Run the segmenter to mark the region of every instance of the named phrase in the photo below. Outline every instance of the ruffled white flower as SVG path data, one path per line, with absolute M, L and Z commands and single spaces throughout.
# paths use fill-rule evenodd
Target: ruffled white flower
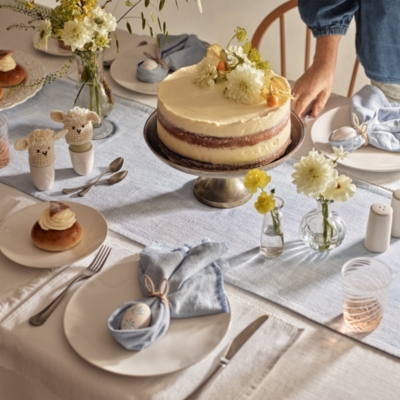
M 34 45 L 35 48 L 39 50 L 47 50 L 48 40 L 51 35 L 51 24 L 50 20 L 44 20 L 40 22 L 39 29 L 39 39 Z
M 351 183 L 353 179 L 351 179 L 345 175 L 338 176 L 334 185 L 328 187 L 324 193 L 322 193 L 323 197 L 328 200 L 334 200 L 340 202 L 345 202 L 355 194 L 356 189 L 355 185 Z
M 262 100 L 261 94 L 261 89 L 264 83 L 264 75 L 263 71 L 253 68 L 246 64 L 241 64 L 227 75 L 227 82 L 225 92 L 224 92 L 227 97 L 245 104 L 253 104 Z
M 243 51 L 243 47 L 239 46 L 229 46 L 225 51 L 225 53 L 227 57 L 227 62 L 230 68 L 233 68 L 241 64 L 246 64 L 253 67 L 253 63 L 248 59 L 246 54 Z
M 194 82 L 198 85 L 202 87 L 209 87 L 215 84 L 215 81 L 218 76 L 215 61 L 212 59 L 205 57 L 196 66 L 196 72 Z
M 335 153 L 336 158 L 340 160 L 345 158 L 348 154 L 350 154 L 349 152 L 345 152 L 342 145 L 338 147 L 332 147 L 333 149 L 334 155 Z
M 75 20 L 73 21 L 69 21 L 65 23 L 62 33 L 61 38 L 64 42 L 66 46 L 71 46 L 72 51 L 79 50 L 84 50 L 85 43 L 90 43 L 92 40 L 93 33 L 86 25 Z
M 93 9 L 91 13 L 91 17 L 85 17 L 84 22 L 85 26 L 91 31 L 96 32 L 101 36 L 104 36 L 111 32 L 115 31 L 117 27 L 117 22 L 115 17 L 111 13 L 106 12 L 102 7 L 98 6 Z
M 295 163 L 294 166 L 295 172 L 291 175 L 293 179 L 292 183 L 296 184 L 298 193 L 303 193 L 309 197 L 318 198 L 321 194 L 325 192 L 328 187 L 334 186 L 337 176 L 337 171 L 334 169 L 332 161 L 328 159 L 323 155 L 312 149 L 306 157 L 302 157 L 299 162 Z

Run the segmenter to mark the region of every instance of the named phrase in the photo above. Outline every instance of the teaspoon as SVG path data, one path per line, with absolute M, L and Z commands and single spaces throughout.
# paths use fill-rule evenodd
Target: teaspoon
M 98 181 L 87 188 L 83 190 L 78 193 L 78 196 L 82 197 L 86 195 L 91 188 L 95 185 L 104 184 L 112 185 L 117 183 L 121 181 L 127 176 L 128 172 L 129 171 L 125 170 L 114 174 L 109 177 L 109 178 Z
M 118 158 L 111 162 L 107 168 L 106 172 L 102 173 L 94 182 L 77 187 L 64 189 L 61 191 L 65 194 L 68 194 L 76 192 L 76 191 L 90 187 L 90 188 L 98 182 L 103 176 L 107 174 L 112 173 L 119 171 L 122 167 L 124 160 L 122 157 L 118 157 Z

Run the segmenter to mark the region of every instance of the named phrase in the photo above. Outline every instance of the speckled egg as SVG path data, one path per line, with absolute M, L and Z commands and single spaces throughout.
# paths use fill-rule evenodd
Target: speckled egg
M 347 126 L 336 129 L 332 133 L 330 139 L 332 141 L 339 141 L 357 136 L 357 132 L 354 128 Z
M 133 330 L 143 328 L 145 328 L 149 326 L 151 322 L 151 309 L 147 304 L 143 303 L 137 303 L 128 308 L 123 315 L 121 322 L 120 329 L 123 330 Z
M 158 66 L 159 65 L 156 61 L 149 59 L 147 60 L 145 60 L 141 65 L 140 63 L 141 68 L 145 69 L 146 70 L 155 70 Z

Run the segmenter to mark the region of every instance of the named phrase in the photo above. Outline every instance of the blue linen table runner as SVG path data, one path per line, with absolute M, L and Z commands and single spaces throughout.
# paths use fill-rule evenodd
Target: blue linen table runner
M 231 266 L 224 274 L 224 280 L 301 314 L 319 323 L 340 331 L 341 327 L 335 323 L 341 318 L 342 296 L 341 267 L 349 259 L 360 256 L 376 257 L 389 265 L 395 274 L 382 324 L 369 335 L 357 335 L 357 340 L 400 357 L 400 240 L 392 238 L 391 248 L 384 254 L 372 254 L 364 248 L 363 243 L 370 205 L 377 202 L 390 203 L 391 193 L 378 187 L 358 182 L 356 195 L 345 203 L 334 204 L 334 208 L 343 218 L 347 226 L 347 234 L 341 246 L 327 254 L 319 254 L 307 248 L 301 241 L 298 234 L 299 222 L 303 215 L 315 207 L 315 201 L 298 194 L 291 183 L 292 161 L 271 170 L 272 182 L 268 188 L 276 188 L 276 194 L 284 199 L 285 250 L 277 259 L 266 259 L 258 255 L 262 217 L 254 208 L 255 197 L 240 207 L 229 209 L 217 209 L 198 203 L 193 194 L 193 182 L 195 177 L 173 169 L 156 158 L 146 144 L 143 137 L 143 127 L 153 109 L 131 101 L 117 98 L 114 110 L 107 118 L 117 126 L 115 135 L 107 139 L 93 142 L 95 151 L 95 166 L 92 173 L 85 177 L 77 176 L 72 168 L 66 143 L 62 141 L 56 142 L 56 176 L 53 188 L 45 192 L 36 191 L 30 178 L 27 154 L 11 149 L 11 160 L 8 166 L 0 170 L 0 181 L 43 200 L 58 199 L 78 202 L 94 207 L 104 215 L 111 229 L 144 245 L 157 242 L 173 248 L 184 242 L 197 244 L 207 237 L 214 241 L 231 243 L 226 255 Z M 11 148 L 18 138 L 26 136 L 35 128 L 47 128 L 58 130 L 61 126 L 50 119 L 50 112 L 56 109 L 66 111 L 71 108 L 75 87 L 70 82 L 59 80 L 46 86 L 33 98 L 15 108 L 3 112 L 9 119 Z M 105 170 L 110 161 L 119 156 L 125 157 L 124 168 L 129 170 L 128 178 L 113 187 L 102 186 L 94 188 L 84 199 L 74 195 L 66 196 L 61 193 L 62 188 L 76 186 L 86 183 Z

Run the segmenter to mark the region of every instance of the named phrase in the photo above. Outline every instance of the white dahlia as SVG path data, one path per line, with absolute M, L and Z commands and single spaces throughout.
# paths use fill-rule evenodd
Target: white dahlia
M 324 155 L 312 149 L 306 157 L 302 157 L 299 162 L 295 163 L 294 166 L 295 172 L 291 175 L 293 179 L 292 183 L 296 185 L 298 193 L 303 193 L 308 196 L 315 198 L 318 198 L 321 194 L 325 192 L 328 187 L 334 186 L 337 176 L 337 171 L 334 169 L 332 161 L 327 159 Z
M 215 81 L 218 76 L 215 62 L 211 59 L 206 57 L 196 65 L 196 72 L 194 82 L 198 85 L 202 87 L 209 87 L 215 84 Z
M 65 23 L 62 33 L 61 38 L 67 46 L 71 46 L 72 51 L 79 50 L 83 50 L 86 43 L 92 42 L 92 36 L 93 32 L 84 24 L 75 20 L 73 21 L 69 21 Z
M 225 91 L 225 95 L 229 98 L 236 100 L 237 102 L 241 102 L 245 104 L 252 104 L 262 100 L 260 93 L 261 93 L 261 89 L 264 83 L 264 75 L 263 71 L 253 68 L 246 64 L 241 64 L 227 75 L 227 82 Z
M 39 39 L 34 45 L 35 48 L 39 50 L 47 50 L 48 40 L 51 35 L 51 24 L 50 20 L 45 20 L 41 21 L 39 27 Z
M 233 68 L 240 64 L 246 64 L 252 66 L 253 64 L 247 57 L 247 56 L 243 51 L 243 47 L 239 46 L 229 46 L 225 51 L 226 56 L 227 58 L 227 62 L 230 68 Z
M 355 194 L 356 189 L 355 185 L 351 183 L 353 180 L 345 175 L 338 176 L 334 185 L 328 187 L 324 193 L 322 193 L 323 197 L 328 200 L 334 200 L 340 202 L 345 202 Z
M 88 29 L 98 33 L 100 36 L 104 36 L 111 32 L 115 31 L 117 27 L 117 22 L 115 17 L 111 13 L 106 12 L 102 7 L 98 6 L 91 11 L 91 17 L 85 17 L 84 22 Z

